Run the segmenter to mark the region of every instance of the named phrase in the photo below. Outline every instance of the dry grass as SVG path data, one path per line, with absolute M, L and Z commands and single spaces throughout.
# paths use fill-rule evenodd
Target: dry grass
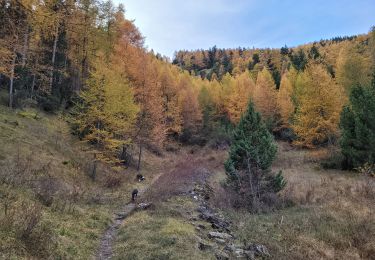
M 311 151 L 296 149 L 285 143 L 279 143 L 278 157 L 273 166 L 274 170 L 282 170 L 288 182 L 287 186 L 280 195 L 287 201 L 291 201 L 294 205 L 269 214 L 252 215 L 245 212 L 226 210 L 227 215 L 234 221 L 239 240 L 263 243 L 269 247 L 274 259 L 374 259 L 375 253 L 375 217 L 374 213 L 375 197 L 375 179 L 355 173 L 333 170 L 323 170 L 319 165 L 319 161 L 330 155 L 330 150 Z M 214 181 L 218 183 L 219 177 Z M 223 171 L 220 176 L 224 176 Z

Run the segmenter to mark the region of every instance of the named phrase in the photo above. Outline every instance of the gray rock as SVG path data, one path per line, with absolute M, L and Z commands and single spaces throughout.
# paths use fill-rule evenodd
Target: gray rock
M 254 252 L 255 256 L 260 257 L 269 257 L 271 256 L 269 252 L 269 251 L 266 246 L 259 244 L 251 244 L 245 248 L 249 251 L 250 251 Z
M 213 212 L 213 210 L 205 206 L 202 206 L 198 208 L 198 212 L 200 212 L 200 213 L 199 217 L 204 220 L 210 223 L 214 229 L 229 231 L 229 229 L 230 223 L 225 220 L 218 215 Z
M 231 244 L 227 244 L 224 248 L 224 250 L 228 251 L 229 252 L 234 252 L 236 250 L 236 246 L 235 248 L 234 244 L 230 243 Z
M 151 207 L 152 205 L 152 203 L 140 203 L 139 205 L 138 203 L 137 209 L 140 210 L 145 210 Z
M 202 241 L 203 242 L 199 242 L 198 244 L 198 248 L 203 251 L 210 250 L 213 248 L 212 244 L 206 243 Z
M 255 253 L 253 251 L 245 250 L 244 253 L 246 255 L 247 259 L 253 260 L 254 258 L 255 260 Z
M 198 236 L 196 236 L 198 243 L 198 248 L 203 251 L 207 250 L 211 250 L 215 248 L 216 248 L 214 244 L 213 244 L 208 241 L 204 240 Z
M 221 244 L 225 244 L 226 242 L 224 239 L 216 238 L 213 240 L 217 243 Z
M 233 238 L 232 235 L 228 234 L 229 233 L 215 232 L 209 232 L 208 237 L 212 239 L 213 238 L 225 239 L 229 239 Z
M 221 260 L 227 260 L 229 259 L 229 255 L 226 253 L 222 251 L 218 251 L 215 253 L 216 259 Z
M 206 229 L 206 226 L 202 225 L 203 224 L 198 224 L 197 228 L 198 227 L 202 229 Z

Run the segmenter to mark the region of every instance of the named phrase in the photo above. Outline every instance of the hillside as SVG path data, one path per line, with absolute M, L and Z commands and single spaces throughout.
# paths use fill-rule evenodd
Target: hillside
M 307 64 L 316 61 L 323 62 L 333 77 L 342 69 L 342 60 L 349 55 L 358 55 L 360 60 L 366 60 L 368 67 L 371 62 L 367 59 L 371 54 L 371 46 L 369 46 L 370 34 L 366 35 L 358 35 L 347 37 L 338 37 L 328 40 L 322 40 L 294 47 L 282 46 L 274 49 L 266 48 L 246 48 L 222 49 L 215 46 L 207 50 L 193 50 L 189 51 L 183 50 L 176 52 L 172 63 L 188 71 L 193 75 L 198 75 L 204 78 L 211 79 L 215 78 L 221 80 L 226 73 L 236 76 L 248 70 L 256 77 L 257 72 L 266 66 L 271 72 L 277 87 L 280 86 L 282 74 L 292 66 L 299 70 L 303 70 Z
M 116 169 L 94 160 L 94 155 L 87 146 L 71 136 L 70 129 L 62 116 L 49 115 L 35 109 L 21 110 L 11 110 L 1 105 L 0 110 L 0 203 L 2 209 L 0 215 L 0 258 L 5 259 L 45 259 L 50 257 L 64 259 L 88 259 L 95 255 L 103 232 L 110 223 L 115 209 L 130 201 L 132 190 L 136 187 L 140 188 L 143 184 L 137 184 L 134 170 Z M 145 176 L 151 179 L 149 168 L 145 165 Z M 157 163 L 152 165 L 152 170 L 161 167 Z M 94 163 L 97 167 L 94 173 Z
M 0 3 L 0 148 L 0 259 L 338 259 L 375 259 L 375 26 L 366 34 L 317 41 L 295 47 L 219 49 L 215 46 L 207 50 L 178 51 L 172 61 L 149 49 L 145 38 L 122 4 L 116 6 L 109 0 L 5 0 Z M 209 11 L 234 15 L 229 9 L 210 5 Z M 191 44 L 195 39 L 190 35 L 186 43 Z M 181 34 L 166 32 L 175 38 Z

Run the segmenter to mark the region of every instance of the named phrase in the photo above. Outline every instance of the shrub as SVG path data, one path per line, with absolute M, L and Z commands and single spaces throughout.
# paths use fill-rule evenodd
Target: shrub
M 59 185 L 58 181 L 50 176 L 42 176 L 37 182 L 37 184 L 35 190 L 37 199 L 44 205 L 48 207 L 52 205 L 54 198 L 56 194 L 59 189 Z

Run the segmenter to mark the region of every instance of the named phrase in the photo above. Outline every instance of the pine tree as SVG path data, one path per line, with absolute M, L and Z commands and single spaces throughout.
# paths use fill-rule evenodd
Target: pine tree
M 247 110 L 243 115 L 239 123 L 234 132 L 232 144 L 229 153 L 229 157 L 225 163 L 225 167 L 228 179 L 228 183 L 239 193 L 250 199 L 251 206 L 254 207 L 261 201 L 263 195 L 268 192 L 278 192 L 285 186 L 285 182 L 280 173 L 274 176 L 268 171 L 276 155 L 277 147 L 272 136 L 267 129 L 265 125 L 262 121 L 259 113 L 255 111 L 253 103 L 249 102 Z
M 345 159 L 344 163 L 344 167 L 350 169 L 362 166 L 367 162 L 371 165 L 375 164 L 375 83 L 373 83 L 373 87 L 371 88 L 361 86 L 357 86 L 352 89 L 350 96 L 350 105 L 345 106 L 341 114 L 340 127 L 342 132 L 341 143 L 341 149 Z

